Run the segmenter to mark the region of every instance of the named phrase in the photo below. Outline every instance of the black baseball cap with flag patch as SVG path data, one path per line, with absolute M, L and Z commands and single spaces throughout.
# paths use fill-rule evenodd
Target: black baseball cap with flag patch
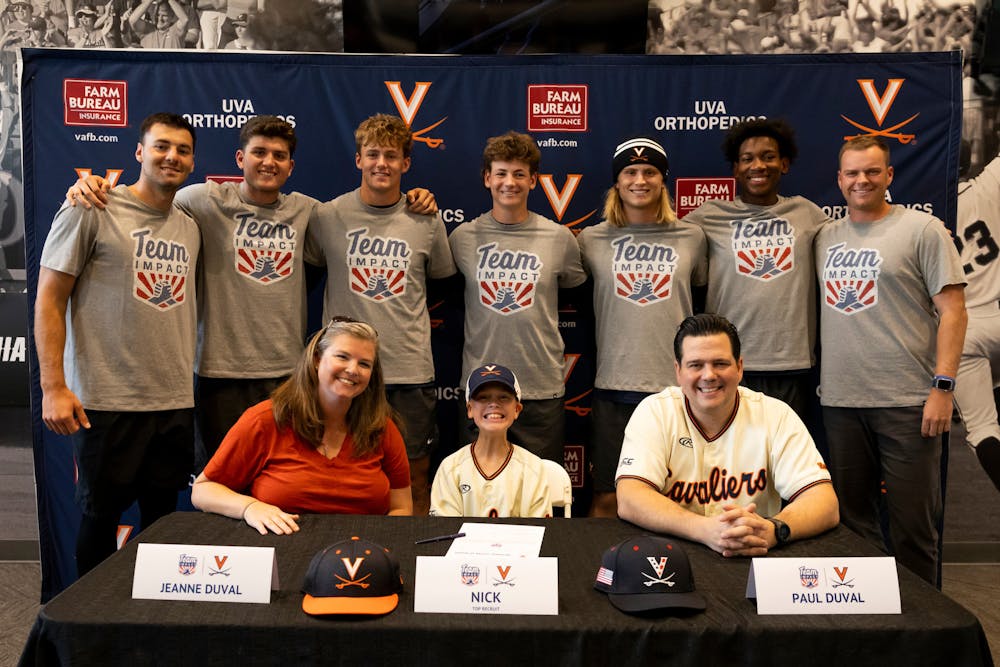
M 706 605 L 704 598 L 695 591 L 694 581 L 687 555 L 680 544 L 667 538 L 643 535 L 631 537 L 607 549 L 602 556 L 602 562 L 595 581 L 594 588 L 608 594 L 609 601 L 620 610 L 631 613 L 673 608 L 704 610 Z
M 355 536 L 349 539 L 330 545 L 315 555 L 310 563 L 302 588 L 304 595 L 302 607 L 305 612 L 312 615 L 344 614 L 373 615 L 387 614 L 395 609 L 398 603 L 398 593 L 402 591 L 403 584 L 398 561 L 388 548 Z

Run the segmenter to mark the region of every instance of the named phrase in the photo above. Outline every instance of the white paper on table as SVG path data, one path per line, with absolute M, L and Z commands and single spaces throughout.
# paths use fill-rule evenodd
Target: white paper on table
M 512 558 L 539 557 L 540 550 L 545 528 L 540 526 L 501 524 L 463 523 L 459 532 L 466 533 L 464 537 L 455 539 L 445 557 L 462 556 L 496 556 Z

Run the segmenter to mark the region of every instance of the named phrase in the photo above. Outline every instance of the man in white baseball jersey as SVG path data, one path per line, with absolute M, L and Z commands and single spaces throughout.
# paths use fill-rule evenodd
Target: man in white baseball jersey
M 1000 426 L 992 389 L 1000 384 L 1000 260 L 1000 156 L 996 156 L 985 168 L 981 174 L 959 185 L 958 202 L 958 228 L 954 241 L 959 250 L 967 283 L 965 290 L 966 304 L 969 319 L 954 396 L 966 426 L 968 444 L 974 448 L 980 463 L 996 487 L 1000 490 Z
M 497 364 L 487 364 L 471 371 L 466 386 L 467 412 L 478 428 L 478 435 L 475 441 L 449 456 L 441 463 L 432 485 L 430 514 L 441 516 L 515 517 L 549 517 L 552 511 L 546 475 L 542 460 L 527 450 L 508 441 L 508 430 L 522 411 L 520 386 L 513 371 Z
M 675 366 L 679 387 L 669 387 L 641 401 L 627 426 L 616 477 L 619 516 L 642 527 L 700 542 L 725 556 L 759 556 L 788 541 L 809 537 L 834 527 L 839 521 L 838 502 L 825 464 L 803 423 L 789 406 L 779 400 L 738 385 L 744 372 L 737 329 L 720 315 L 702 314 L 684 319 L 674 339 Z

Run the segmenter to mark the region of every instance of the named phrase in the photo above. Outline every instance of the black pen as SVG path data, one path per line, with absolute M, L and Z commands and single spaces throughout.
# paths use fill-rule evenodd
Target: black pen
M 433 537 L 418 540 L 413 544 L 423 544 L 436 542 L 456 539 L 463 537 L 467 534 L 463 532 L 452 534 Z

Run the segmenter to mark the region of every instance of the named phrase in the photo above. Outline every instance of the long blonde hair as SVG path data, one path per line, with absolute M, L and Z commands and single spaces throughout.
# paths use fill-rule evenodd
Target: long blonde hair
M 604 205 L 603 217 L 611 226 L 622 228 L 629 226 L 623 209 L 620 196 L 614 184 L 606 193 Z M 656 224 L 665 224 L 678 220 L 673 208 L 670 196 L 664 183 L 661 193 Z
M 321 357 L 337 336 L 346 335 L 373 343 L 375 347 L 375 359 L 368 385 L 361 395 L 353 399 L 347 413 L 347 423 L 354 445 L 354 457 L 359 458 L 378 450 L 388 421 L 393 417 L 393 411 L 387 400 L 383 373 L 379 357 L 378 333 L 369 324 L 335 316 L 325 328 L 314 335 L 300 358 L 292 375 L 274 391 L 271 398 L 274 418 L 279 428 L 289 428 L 302 439 L 317 448 L 323 440 L 324 422 L 319 399 L 317 366 Z

